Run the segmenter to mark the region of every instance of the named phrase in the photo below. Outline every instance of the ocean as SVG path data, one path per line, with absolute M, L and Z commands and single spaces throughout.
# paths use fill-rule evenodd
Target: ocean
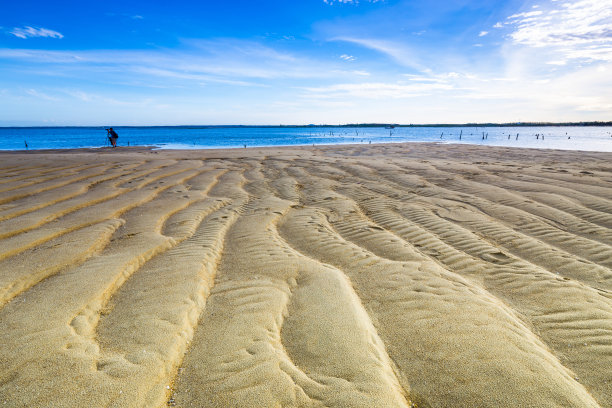
M 251 127 L 180 126 L 176 127 L 114 127 L 119 135 L 118 146 L 153 146 L 160 149 L 194 149 L 310 145 L 327 145 L 414 142 L 454 143 L 499 146 L 612 152 L 612 127 L 570 126 L 546 127 L 396 127 L 392 129 L 380 127 Z M 109 145 L 104 127 L 23 127 L 15 128 L 5 127 L 0 129 L 0 150 L 22 150 L 27 149 L 31 150 L 105 147 Z

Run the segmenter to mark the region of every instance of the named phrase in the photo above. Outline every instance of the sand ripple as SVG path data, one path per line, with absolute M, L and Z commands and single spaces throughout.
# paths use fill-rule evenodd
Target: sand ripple
M 168 406 L 233 407 L 612 407 L 612 158 L 611 154 L 419 144 L 397 145 L 158 152 L 141 149 L 0 154 L 0 404 L 13 407 L 159 407 Z

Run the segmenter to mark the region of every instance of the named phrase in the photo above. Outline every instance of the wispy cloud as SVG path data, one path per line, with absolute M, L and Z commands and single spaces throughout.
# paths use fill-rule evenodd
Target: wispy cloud
M 359 0 L 323 0 L 323 2 L 327 4 L 332 5 L 336 3 L 343 4 L 359 4 Z M 366 2 L 375 3 L 379 2 L 383 2 L 385 0 L 365 0 Z
M 515 43 L 534 47 L 546 47 L 553 48 L 564 55 L 568 59 L 579 59 L 605 61 L 612 61 L 612 0 L 587 0 L 569 1 L 553 2 L 551 7 L 547 10 L 539 10 L 515 14 L 508 18 L 509 22 L 515 29 L 511 34 L 511 38 Z
M 374 39 L 350 37 L 336 37 L 329 40 L 334 41 L 341 41 L 356 44 L 376 51 L 386 55 L 394 60 L 403 66 L 411 68 L 421 72 L 427 72 L 430 70 L 418 62 L 417 54 L 404 44 L 397 43 L 397 42 Z
M 24 39 L 36 37 L 45 37 L 56 38 L 60 39 L 64 37 L 62 34 L 56 31 L 44 28 L 37 28 L 29 26 L 26 26 L 21 28 L 16 27 L 9 33 L 17 37 Z
M 38 99 L 46 100 L 51 101 L 57 101 L 60 99 L 58 98 L 36 90 L 37 89 L 26 89 L 25 92 L 27 94 Z
M 253 41 L 225 39 L 200 41 L 196 40 L 184 40 L 182 49 L 130 50 L 66 50 L 0 49 L 0 61 L 9 61 L 20 62 L 28 66 L 28 70 L 39 74 L 44 70 L 44 76 L 51 76 L 80 78 L 90 83 L 93 72 L 97 83 L 120 83 L 155 88 L 178 88 L 218 84 L 259 87 L 267 86 L 275 81 L 293 80 L 300 81 L 370 76 L 370 73 L 362 69 L 346 70 L 342 61 L 330 61 L 326 59 L 316 59 L 272 48 Z M 340 59 L 353 62 L 354 56 L 345 54 Z
M 167 39 L 167 33 L 145 40 L 164 45 L 152 47 L 133 39 L 134 49 L 74 49 L 76 42 L 32 40 L 38 49 L 30 46 L 31 42 L 14 39 L 24 45 L 17 48 L 0 48 L 0 87 L 10 89 L 10 95 L 0 93 L 0 119 L 14 117 L 18 106 L 25 119 L 36 105 L 42 118 L 49 112 L 68 123 L 78 117 L 96 121 L 100 111 L 126 122 L 137 119 L 142 123 L 216 123 L 223 122 L 276 123 L 306 120 L 331 122 L 367 120 L 406 121 L 485 121 L 602 119 L 611 112 L 612 101 L 612 0 L 525 0 L 519 9 L 503 8 L 505 14 L 479 14 L 467 30 L 462 21 L 449 28 L 448 13 L 438 15 L 437 9 L 418 16 L 405 0 L 384 3 L 381 8 L 366 0 L 331 0 L 317 0 L 329 19 L 308 24 L 310 32 L 292 31 L 294 38 L 281 29 L 269 35 L 227 31 L 230 38 L 207 38 L 208 32 L 187 31 L 205 39 Z M 36 26 L 17 28 L 4 26 L 0 33 L 23 38 L 41 37 L 62 38 L 60 33 Z M 155 16 L 144 14 L 145 21 L 134 11 L 114 15 L 130 29 L 147 21 L 154 23 Z M 96 47 L 96 42 L 78 43 L 85 47 Z M 69 37 L 82 34 L 73 26 Z M 395 21 L 389 26 L 381 26 L 379 21 Z M 182 25 L 175 34 L 184 33 Z M 67 44 L 59 51 L 57 44 Z
M 243 86 L 263 86 L 260 84 L 250 81 L 233 80 L 215 76 L 195 73 L 183 72 L 166 69 L 150 67 L 141 67 L 136 70 L 144 75 L 165 78 L 184 80 L 192 81 L 199 84 L 204 85 L 208 83 L 216 83 Z
M 543 14 L 543 12 L 541 11 L 533 11 L 529 12 L 525 12 L 514 14 L 508 17 L 508 20 L 515 20 L 537 16 Z
M 439 77 L 429 76 L 416 75 L 412 74 L 404 74 L 403 76 L 407 77 L 409 81 L 422 82 L 433 82 L 442 83 L 446 82 L 444 78 Z
M 154 102 L 152 98 L 139 98 L 127 100 L 119 99 L 96 93 L 88 92 L 77 89 L 61 89 L 58 91 L 81 102 L 89 104 L 107 104 L 120 107 L 129 106 L 138 106 L 149 105 Z
M 391 98 L 395 99 L 408 98 L 430 94 L 431 92 L 443 90 L 449 90 L 453 88 L 451 84 L 434 82 L 428 83 L 400 83 L 362 82 L 360 83 L 350 83 L 336 84 L 328 86 L 305 88 L 306 93 L 304 96 L 326 99 L 333 98 L 341 98 L 349 96 L 354 97 L 372 99 Z
M 567 64 L 567 62 L 562 60 L 557 60 L 553 61 L 548 61 L 547 64 L 550 65 L 562 66 Z

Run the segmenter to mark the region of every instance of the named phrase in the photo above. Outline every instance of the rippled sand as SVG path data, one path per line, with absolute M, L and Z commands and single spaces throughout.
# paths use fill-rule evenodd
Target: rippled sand
M 136 148 L 0 154 L 0 405 L 13 407 L 469 407 L 612 407 L 612 154 L 425 144 L 184 151 L 152 151 Z

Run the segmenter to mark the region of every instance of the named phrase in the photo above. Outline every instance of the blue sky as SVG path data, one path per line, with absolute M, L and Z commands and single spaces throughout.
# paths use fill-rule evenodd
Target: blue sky
M 183 1 L 179 2 L 111 1 L 24 1 L 3 3 L 0 18 L 0 125 L 121 125 L 362 123 L 366 122 L 421 123 L 612 120 L 612 0 L 480 1 L 457 0 L 433 2 L 395 0 L 361 1 L 318 0 L 286 1 Z

